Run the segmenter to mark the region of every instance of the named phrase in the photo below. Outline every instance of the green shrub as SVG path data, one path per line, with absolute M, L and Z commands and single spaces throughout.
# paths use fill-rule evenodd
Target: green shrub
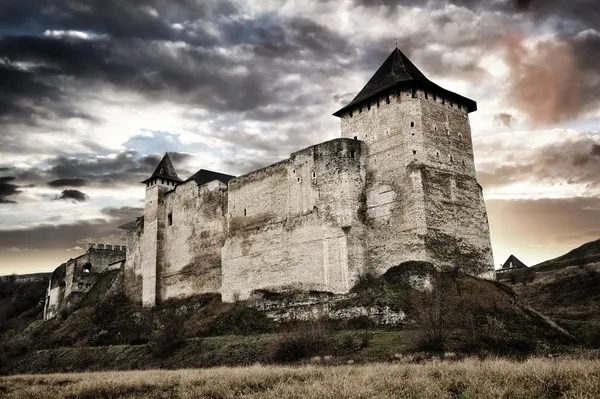
M 275 330 L 276 324 L 273 320 L 269 318 L 262 312 L 253 308 L 248 307 L 240 303 L 236 303 L 227 311 L 215 317 L 207 328 L 205 334 L 210 335 L 248 335 L 272 332 Z
M 322 324 L 316 323 L 311 323 L 297 331 L 285 334 L 276 342 L 273 348 L 271 359 L 275 362 L 292 362 L 297 361 L 321 354 L 332 349 L 333 340 L 328 330 L 325 329 Z
M 167 320 L 162 330 L 154 336 L 150 343 L 152 349 L 155 356 L 160 357 L 166 357 L 170 355 L 182 345 L 185 341 L 183 333 L 183 319 L 180 317 L 174 316 Z

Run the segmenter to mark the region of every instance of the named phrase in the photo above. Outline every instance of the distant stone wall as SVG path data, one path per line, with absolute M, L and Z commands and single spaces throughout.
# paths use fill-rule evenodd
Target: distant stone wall
M 104 244 L 90 244 L 86 252 L 78 257 L 70 259 L 64 264 L 58 267 L 53 274 L 50 280 L 45 301 L 44 314 L 44 319 L 49 319 L 55 317 L 61 309 L 73 307 L 90 291 L 96 282 L 99 275 L 105 271 L 111 263 L 124 259 L 126 255 L 126 248 L 120 245 Z
M 336 292 L 347 292 L 363 270 L 366 251 L 364 247 L 364 227 L 361 218 L 365 174 L 363 145 L 359 140 L 345 139 L 336 139 L 293 153 L 289 159 L 229 181 L 229 223 L 228 236 L 222 251 L 222 263 L 223 283 L 221 293 L 225 301 L 248 298 L 253 290 L 262 289 L 284 290 L 290 288 Z

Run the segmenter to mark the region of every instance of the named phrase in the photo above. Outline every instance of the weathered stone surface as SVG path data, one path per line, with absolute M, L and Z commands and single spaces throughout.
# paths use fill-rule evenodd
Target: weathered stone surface
M 381 275 L 391 268 L 409 261 L 426 261 L 439 268 L 458 267 L 471 274 L 494 278 L 493 263 L 487 217 L 481 188 L 476 179 L 468 111 L 477 109 L 475 102 L 446 91 L 431 92 L 436 85 L 414 86 L 403 85 L 387 88 L 340 111 L 342 138 L 315 145 L 291 154 L 290 158 L 230 180 L 225 184 L 218 180 L 199 185 L 193 179 L 182 183 L 160 179 L 148 179 L 144 217 L 128 233 L 129 254 L 125 266 L 125 286 L 129 296 L 151 307 L 158 300 L 207 292 L 219 292 L 225 301 L 249 298 L 254 290 L 284 291 L 291 289 L 347 294 L 361 274 L 368 272 Z
M 108 268 L 111 263 L 124 259 L 126 256 L 126 251 L 124 246 L 118 246 L 99 244 L 91 245 L 83 255 L 69 260 L 58 268 L 53 274 L 50 280 L 45 301 L 44 314 L 44 319 L 54 318 L 61 309 L 72 307 L 76 305 L 91 289 L 96 282 L 99 276 Z
M 407 321 L 407 315 L 402 311 L 396 311 L 386 306 L 382 307 L 376 306 L 363 306 L 337 307 L 339 303 L 355 296 L 354 294 L 328 295 L 308 295 L 303 298 L 299 298 L 291 300 L 279 299 L 254 299 L 249 302 L 250 306 L 262 311 L 269 317 L 278 322 L 303 321 L 309 321 L 322 319 L 343 320 L 350 320 L 360 318 L 364 318 L 378 325 L 396 326 Z

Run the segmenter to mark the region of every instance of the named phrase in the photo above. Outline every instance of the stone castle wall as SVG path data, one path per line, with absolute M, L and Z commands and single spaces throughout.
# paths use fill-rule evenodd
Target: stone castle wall
M 291 288 L 335 292 L 347 292 L 363 270 L 365 253 L 363 236 L 364 228 L 361 217 L 365 175 L 364 145 L 360 141 L 344 139 L 336 139 L 293 153 L 289 159 L 229 181 L 229 221 L 228 236 L 222 251 L 222 266 L 223 280 L 222 295 L 224 300 L 245 299 L 255 290 L 283 290 Z
M 341 129 L 343 137 L 356 137 L 366 143 L 367 151 L 367 169 L 366 196 L 369 258 L 368 262 L 370 270 L 381 275 L 389 268 L 409 260 L 427 260 L 424 242 L 426 226 L 422 185 L 422 178 L 419 168 L 412 167 L 424 157 L 425 149 L 421 132 L 422 111 L 418 98 L 412 98 L 411 90 L 402 90 L 380 96 L 368 105 L 356 106 L 352 113 L 341 117 Z
M 484 274 L 493 268 L 488 225 L 481 189 L 476 180 L 470 126 L 466 107 L 434 93 L 418 89 L 405 89 L 383 94 L 366 104 L 357 106 L 341 118 L 342 137 L 355 137 L 365 142 L 368 147 L 366 188 L 369 260 L 369 268 L 379 274 L 410 259 L 428 261 L 440 266 L 461 266 L 465 271 L 475 274 Z M 461 247 L 461 254 L 455 251 Z
M 61 309 L 75 306 L 90 290 L 97 280 L 99 276 L 106 270 L 110 264 L 126 257 L 126 247 L 118 245 L 95 244 L 91 244 L 85 253 L 68 261 L 55 270 L 50 280 L 45 301 L 44 318 L 49 319 L 55 317 Z
M 128 232 L 129 255 L 125 265 L 125 286 L 129 296 L 151 307 L 158 300 L 207 292 L 220 292 L 224 301 L 249 298 L 254 291 L 281 291 L 286 289 L 347 293 L 362 273 L 369 272 L 380 274 L 407 261 L 428 261 L 439 267 L 459 267 L 468 273 L 493 278 L 493 264 L 487 219 L 482 191 L 476 178 L 467 105 L 418 88 L 392 89 L 357 105 L 340 117 L 342 137 L 295 152 L 290 158 L 231 180 L 226 185 L 217 180 L 200 186 L 193 180 L 175 185 L 156 179 L 147 186 L 144 217 Z
M 158 294 L 160 298 L 169 298 L 190 295 L 196 293 L 219 292 L 221 288 L 221 249 L 225 241 L 227 198 L 227 186 L 219 181 L 215 181 L 199 186 L 192 180 L 179 185 L 173 191 L 166 194 L 163 200 L 165 211 L 164 231 L 161 242 L 162 246 L 158 259 L 159 265 Z

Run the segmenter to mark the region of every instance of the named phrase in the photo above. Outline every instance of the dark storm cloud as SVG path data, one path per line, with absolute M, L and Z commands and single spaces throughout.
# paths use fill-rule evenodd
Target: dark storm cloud
M 119 38 L 134 38 L 170 40 L 177 38 L 177 32 L 170 25 L 170 21 L 191 20 L 202 18 L 215 18 L 233 13 L 236 9 L 231 2 L 224 0 L 215 1 L 207 0 L 200 1 L 186 0 L 138 0 L 132 1 L 110 0 L 35 0 L 35 6 L 28 2 L 6 2 L 0 6 L 0 25 L 6 30 L 32 31 L 57 30 L 74 30 L 106 34 Z
M 575 141 L 568 141 L 558 144 L 545 146 L 535 151 L 531 156 L 520 158 L 514 157 L 511 162 L 498 164 L 494 169 L 490 170 L 483 168 L 477 172 L 478 179 L 483 187 L 502 187 L 513 183 L 530 181 L 558 185 L 581 184 L 590 189 L 600 188 L 600 181 L 598 177 L 600 173 L 600 146 L 590 139 L 582 139 Z
M 78 244 L 83 244 L 87 242 L 103 242 L 103 237 L 119 237 L 124 238 L 124 232 L 116 227 L 141 215 L 142 208 L 124 207 L 122 208 L 107 208 L 102 211 L 104 217 L 88 221 L 69 224 L 48 224 L 26 229 L 12 230 L 0 230 L 0 242 L 4 248 L 31 248 L 35 242 L 35 248 L 40 250 L 62 248 L 70 248 Z
M 15 176 L 6 176 L 4 177 L 0 177 L 0 204 L 16 203 L 15 201 L 7 199 L 8 196 L 11 196 L 19 193 L 18 185 L 11 183 L 15 180 Z
M 135 151 L 125 151 L 117 153 L 115 157 L 97 157 L 86 153 L 71 157 L 61 156 L 47 160 L 48 167 L 44 169 L 36 167 L 26 169 L 20 168 L 6 168 L 10 173 L 15 175 L 22 184 L 37 185 L 47 185 L 54 188 L 93 186 L 107 187 L 127 185 L 135 185 L 150 176 L 162 158 L 163 154 L 142 155 Z M 174 152 L 168 152 L 181 178 L 189 177 L 193 172 L 177 165 L 183 163 L 190 158 L 190 154 Z
M 5 70 L 19 79 L 20 83 L 5 87 L 6 113 L 16 113 L 19 109 L 24 117 L 28 118 L 33 106 L 25 107 L 17 105 L 47 97 L 56 107 L 55 113 L 65 112 L 70 108 L 70 103 L 61 108 L 55 105 L 66 101 L 59 97 L 66 92 L 75 91 L 79 84 L 110 84 L 165 99 L 201 105 L 209 109 L 224 112 L 257 111 L 257 119 L 288 116 L 292 109 L 267 113 L 259 108 L 274 104 L 284 105 L 309 103 L 313 98 L 299 96 L 301 83 L 284 83 L 281 79 L 291 73 L 313 74 L 315 66 L 305 63 L 309 60 L 322 62 L 320 74 L 325 75 L 340 68 L 336 61 L 336 54 L 351 52 L 348 42 L 328 28 L 302 17 L 286 18 L 261 16 L 256 19 L 237 19 L 224 22 L 217 27 L 221 30 L 220 46 L 242 44 L 241 51 L 251 57 L 244 61 L 236 56 L 222 54 L 211 47 L 181 46 L 159 41 L 144 41 L 138 38 L 104 38 L 92 40 L 65 37 L 7 36 L 0 39 L 0 58 L 7 60 L 3 65 Z M 34 65 L 24 71 L 22 64 Z M 23 108 L 9 109 L 11 103 Z
M 67 189 L 62 191 L 60 195 L 56 196 L 55 200 L 61 200 L 79 202 L 86 202 L 89 200 L 89 196 L 86 194 L 78 190 L 74 189 Z
M 82 178 L 61 178 L 63 179 L 59 179 L 53 180 L 47 183 L 49 187 L 80 187 L 85 186 L 87 180 Z

